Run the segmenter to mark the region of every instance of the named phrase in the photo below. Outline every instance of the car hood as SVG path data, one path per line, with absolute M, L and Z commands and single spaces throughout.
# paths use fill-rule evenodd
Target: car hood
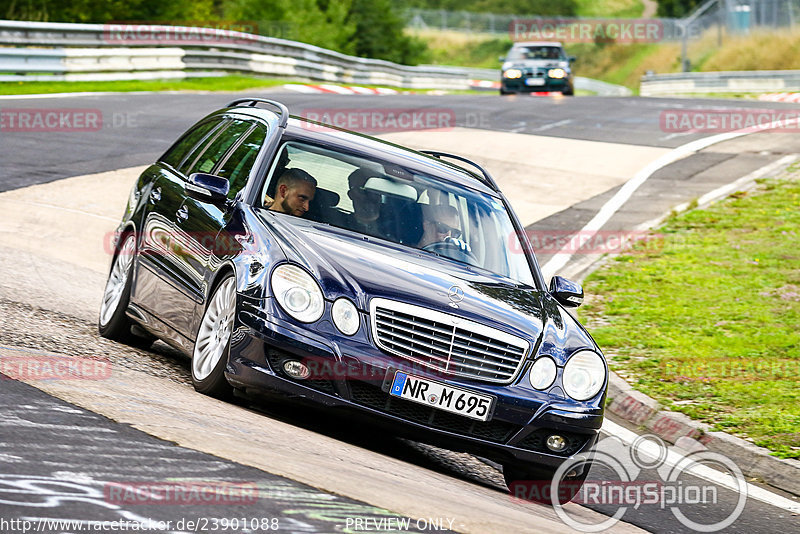
M 550 295 L 535 288 L 516 286 L 508 279 L 474 270 L 467 266 L 426 253 L 325 225 L 303 220 L 289 222 L 287 218 L 268 214 L 271 231 L 276 234 L 288 260 L 304 267 L 319 280 L 326 298 L 331 301 L 342 295 L 354 300 L 358 308 L 367 312 L 372 298 L 379 297 L 421 306 L 482 323 L 525 338 L 537 347 L 546 329 L 546 338 L 554 338 L 554 344 L 564 347 L 563 341 L 571 336 L 583 348 L 596 346 L 576 321 L 560 307 Z M 463 292 L 463 299 L 451 305 L 450 292 L 455 285 Z

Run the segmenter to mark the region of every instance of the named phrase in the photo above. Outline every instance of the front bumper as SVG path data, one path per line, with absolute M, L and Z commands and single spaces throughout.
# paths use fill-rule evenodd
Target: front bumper
M 603 420 L 602 402 L 591 405 L 554 397 L 527 387 L 519 380 L 509 385 L 498 385 L 441 377 L 417 368 L 411 369 L 402 359 L 379 352 L 369 340 L 366 314 L 362 319 L 363 342 L 340 335 L 331 324 L 321 321 L 316 330 L 310 330 L 251 307 L 239 312 L 226 377 L 233 386 L 250 394 L 264 394 L 297 400 L 319 407 L 347 411 L 350 417 L 357 416 L 373 424 L 387 427 L 393 434 L 483 456 L 501 463 L 531 463 L 556 467 L 568 458 L 592 447 Z M 483 422 L 388 395 L 388 385 L 396 369 L 496 397 L 492 418 Z M 284 372 L 282 364 L 287 360 L 299 360 L 313 363 L 317 373 L 304 380 L 294 379 Z M 546 437 L 556 432 L 568 439 L 569 446 L 557 455 L 545 447 Z M 527 363 L 521 375 L 527 373 Z
M 560 78 L 560 79 L 544 77 L 523 77 L 519 78 L 501 78 L 501 90 L 506 93 L 522 93 L 545 92 L 572 92 L 572 82 L 571 78 Z M 536 85 L 531 85 L 525 80 L 538 80 L 543 83 Z

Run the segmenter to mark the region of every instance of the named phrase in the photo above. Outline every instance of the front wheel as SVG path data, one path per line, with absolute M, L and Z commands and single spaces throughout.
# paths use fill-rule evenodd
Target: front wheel
M 136 341 L 136 337 L 130 332 L 132 324 L 126 315 L 131 289 L 134 258 L 136 251 L 136 242 L 134 234 L 127 234 L 119 248 L 106 284 L 101 305 L 98 323 L 99 334 L 104 337 L 125 343 Z
M 235 280 L 233 276 L 228 276 L 218 284 L 213 291 L 201 321 L 194 347 L 191 367 L 192 381 L 196 391 L 213 397 L 222 398 L 229 398 L 233 390 L 224 375 L 230 348 L 230 341 L 234 323 L 236 304 L 236 291 Z
M 568 472 L 553 486 L 553 478 L 557 469 L 535 465 L 504 465 L 503 470 L 504 478 L 512 496 L 525 500 L 552 505 L 553 501 L 551 496 L 554 489 L 557 493 L 556 501 L 560 504 L 565 504 L 571 500 L 577 495 L 586 480 L 591 464 L 589 461 L 576 465 L 576 470 L 582 468 L 582 472 L 576 473 Z

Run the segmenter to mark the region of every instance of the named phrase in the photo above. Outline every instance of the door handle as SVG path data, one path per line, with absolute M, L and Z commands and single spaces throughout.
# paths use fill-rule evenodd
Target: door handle
M 188 219 L 188 209 L 186 205 L 184 205 L 176 212 L 176 216 L 179 220 L 184 220 Z
M 151 191 L 149 198 L 151 203 L 154 204 L 161 200 L 161 188 L 159 187 Z

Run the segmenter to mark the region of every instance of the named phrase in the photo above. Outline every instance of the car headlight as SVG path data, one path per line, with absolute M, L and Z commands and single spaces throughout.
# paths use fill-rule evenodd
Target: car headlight
M 504 78 L 515 79 L 519 78 L 523 75 L 522 74 L 521 70 L 512 68 L 507 70 L 503 73 Z
M 536 360 L 530 370 L 529 379 L 531 384 L 535 389 L 540 390 L 548 388 L 555 381 L 557 370 L 555 362 L 550 357 L 541 357 Z
M 602 359 L 596 352 L 585 350 L 573 354 L 567 362 L 564 368 L 562 379 L 565 392 L 572 398 L 580 401 L 587 400 L 595 396 L 601 389 L 605 381 L 606 369 Z
M 555 68 L 553 69 L 549 69 L 548 72 L 548 77 L 556 79 L 561 79 L 565 77 L 566 76 L 566 72 L 564 69 L 560 68 Z
M 360 320 L 358 312 L 354 304 L 346 298 L 343 297 L 336 300 L 333 305 L 331 312 L 334 324 L 344 334 L 350 336 L 357 332 L 360 324 Z
M 304 270 L 294 265 L 284 264 L 274 270 L 271 279 L 271 285 L 273 294 L 282 309 L 291 316 L 299 321 L 308 323 L 316 321 L 321 317 L 324 310 L 324 300 L 322 292 L 316 281 Z

